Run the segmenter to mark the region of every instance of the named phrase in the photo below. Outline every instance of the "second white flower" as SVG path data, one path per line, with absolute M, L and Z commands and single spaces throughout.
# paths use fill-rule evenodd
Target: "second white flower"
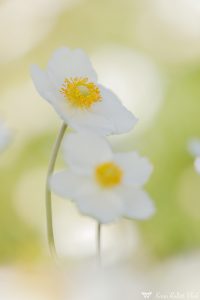
M 58 172 L 53 175 L 50 180 L 50 186 L 53 191 L 62 197 L 72 199 L 76 204 L 81 212 L 94 218 L 103 223 L 108 223 L 116 220 L 123 216 L 128 218 L 145 219 L 151 216 L 155 210 L 154 205 L 147 193 L 142 190 L 143 185 L 146 183 L 152 171 L 152 166 L 147 159 L 139 156 L 136 152 L 122 153 L 113 153 L 109 145 L 106 140 L 92 133 L 75 133 L 68 135 L 64 142 L 64 156 L 69 169 L 65 171 Z

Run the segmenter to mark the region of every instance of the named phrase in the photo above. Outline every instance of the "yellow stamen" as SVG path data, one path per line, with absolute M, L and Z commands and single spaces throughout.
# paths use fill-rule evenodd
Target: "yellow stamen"
M 95 176 L 98 183 L 103 187 L 107 188 L 115 186 L 121 183 L 122 178 L 123 174 L 122 170 L 114 163 L 112 162 L 107 162 L 97 166 L 95 172 Z
M 71 105 L 77 108 L 83 109 L 87 109 L 91 107 L 95 102 L 101 101 L 101 95 L 98 86 L 93 83 L 88 81 L 88 78 L 84 77 L 85 78 L 80 78 L 74 77 L 76 78 L 65 79 L 63 86 L 60 91 L 65 97 L 67 101 L 69 101 Z

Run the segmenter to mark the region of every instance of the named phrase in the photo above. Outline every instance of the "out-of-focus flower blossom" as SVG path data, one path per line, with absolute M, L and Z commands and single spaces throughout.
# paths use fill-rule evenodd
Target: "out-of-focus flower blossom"
M 200 156 L 200 139 L 196 139 L 194 138 L 189 141 L 189 145 L 188 145 L 190 153 L 194 156 Z
M 118 99 L 116 95 L 106 88 L 97 83 L 97 76 L 86 54 L 80 49 L 71 50 L 67 48 L 61 48 L 55 52 L 52 58 L 49 62 L 46 71 L 41 71 L 38 66 L 34 65 L 31 70 L 32 78 L 38 92 L 44 98 L 53 106 L 62 119 L 74 129 L 80 131 L 80 130 L 89 129 L 97 133 L 104 135 L 116 133 L 118 134 L 126 132 L 132 129 L 136 122 L 134 115 L 125 108 Z
M 82 0 L 34 0 L 8 0 L 4 1 L 0 1 L 0 20 L 1 24 L 0 28 L 1 44 L 0 64 L 5 64 L 16 59 L 18 60 L 29 51 L 38 45 L 49 33 L 55 25 L 59 14 L 75 7 L 80 4 Z
M 145 219 L 151 216 L 154 211 L 154 206 L 148 195 L 142 190 L 142 186 L 146 183 L 152 171 L 152 166 L 147 159 L 139 156 L 136 152 L 122 153 L 113 153 L 108 143 L 103 138 L 99 137 L 92 133 L 83 133 L 71 134 L 65 139 L 64 148 L 64 154 L 66 162 L 69 166 L 69 170 L 59 172 L 53 175 L 50 181 L 50 185 L 52 190 L 59 195 L 74 200 L 82 213 L 93 217 L 102 223 L 108 223 L 114 221 L 123 216 L 130 218 Z
M 143 1 L 136 1 L 139 8 L 139 13 L 135 19 L 135 27 L 137 39 L 141 44 L 158 58 L 158 57 L 172 63 L 181 63 L 194 62 L 199 60 L 200 50 L 200 2 L 197 0 L 152 0 L 153 1 L 141 0 Z
M 190 152 L 195 158 L 195 159 L 194 165 L 196 170 L 200 175 L 200 139 L 194 139 L 196 138 L 189 140 L 189 144 L 188 147 Z
M 0 121 L 0 151 L 2 151 L 6 148 L 10 141 L 11 137 L 11 133 L 9 129 Z

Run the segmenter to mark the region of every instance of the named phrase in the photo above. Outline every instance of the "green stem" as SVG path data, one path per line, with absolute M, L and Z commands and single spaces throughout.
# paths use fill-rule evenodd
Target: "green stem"
M 46 198 L 46 215 L 47 229 L 48 241 L 50 252 L 52 256 L 52 257 L 56 259 L 57 255 L 56 254 L 56 250 L 54 236 L 53 228 L 52 211 L 52 205 L 51 192 L 49 188 L 49 179 L 52 174 L 54 170 L 55 165 L 59 149 L 65 133 L 67 126 L 64 122 L 60 129 L 54 145 L 52 151 L 51 157 L 49 163 L 47 174 L 46 185 L 46 194 L 45 192 Z
M 101 265 L 101 223 L 98 223 L 97 226 L 97 255 L 99 264 Z

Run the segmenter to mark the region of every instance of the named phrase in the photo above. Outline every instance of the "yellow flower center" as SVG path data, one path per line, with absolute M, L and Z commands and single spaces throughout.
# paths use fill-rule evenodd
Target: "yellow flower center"
M 87 77 L 83 77 L 85 78 L 80 78 L 74 77 L 76 78 L 65 79 L 63 86 L 60 91 L 65 97 L 67 101 L 69 101 L 71 105 L 77 108 L 83 109 L 87 109 L 91 107 L 94 103 L 101 101 L 101 96 L 99 88 L 93 82 L 89 82 Z
M 111 162 L 107 162 L 97 166 L 95 172 L 95 176 L 98 183 L 103 187 L 107 188 L 115 186 L 121 183 L 123 173 L 122 172 L 122 171 L 115 163 Z

